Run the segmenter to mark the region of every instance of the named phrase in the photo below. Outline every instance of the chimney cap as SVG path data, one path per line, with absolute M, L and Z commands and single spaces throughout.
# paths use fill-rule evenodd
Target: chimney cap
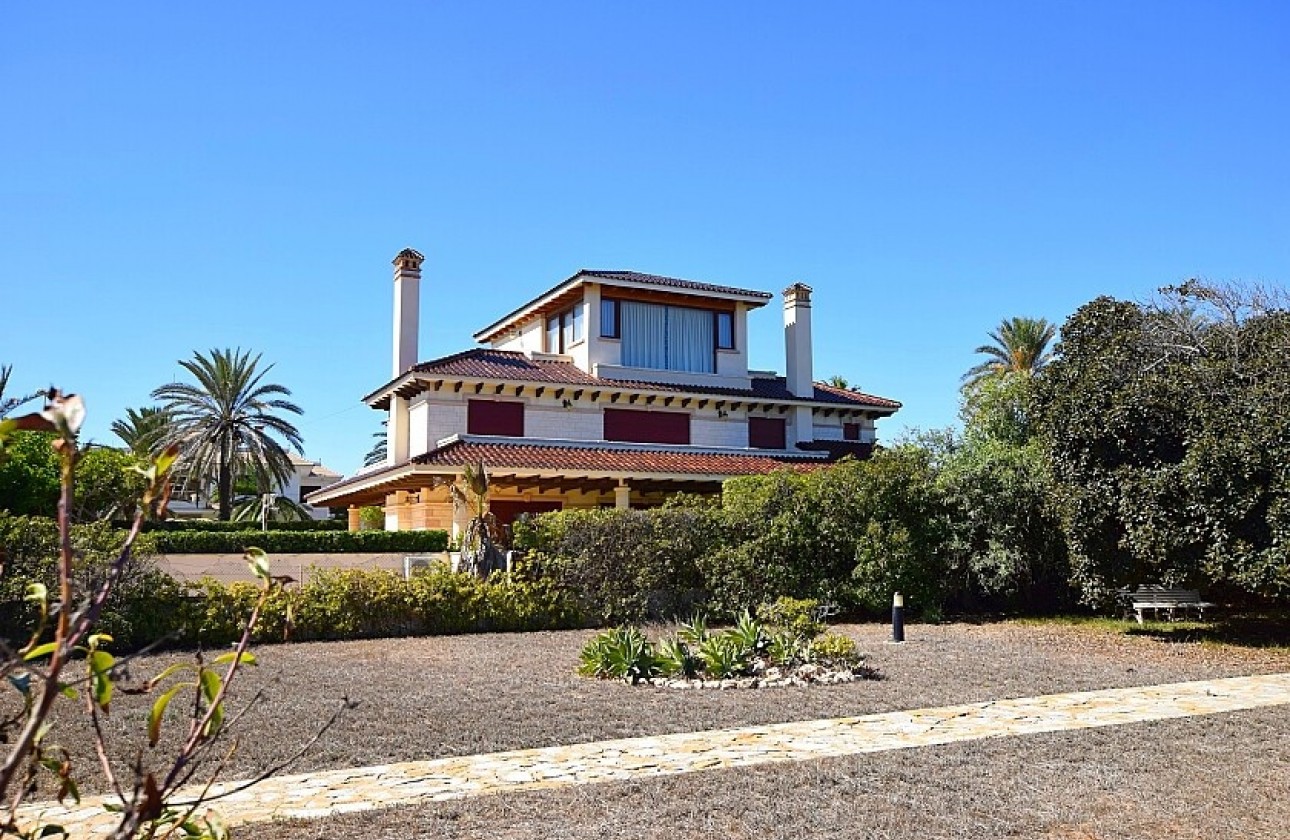
M 419 270 L 425 257 L 417 251 L 411 248 L 405 248 L 397 254 L 392 263 L 396 268 L 406 268 L 414 270 Z
M 784 290 L 783 294 L 787 302 L 799 299 L 805 303 L 809 302 L 812 291 L 811 287 L 801 282 L 797 282 Z

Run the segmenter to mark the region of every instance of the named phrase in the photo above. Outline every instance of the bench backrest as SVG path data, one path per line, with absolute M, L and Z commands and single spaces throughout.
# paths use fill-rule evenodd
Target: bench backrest
M 1173 604 L 1195 603 L 1200 601 L 1199 592 L 1194 590 L 1176 589 L 1168 589 L 1153 586 L 1149 587 L 1143 586 L 1131 595 L 1133 602 L 1147 602 Z

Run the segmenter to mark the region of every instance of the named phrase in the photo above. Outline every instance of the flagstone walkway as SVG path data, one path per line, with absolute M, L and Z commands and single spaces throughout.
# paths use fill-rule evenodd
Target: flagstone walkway
M 317 818 L 340 813 L 500 793 L 611 781 L 919 747 L 988 738 L 1119 725 L 1290 704 L 1290 673 L 1058 694 L 860 716 L 645 737 L 281 776 L 227 796 L 213 805 L 229 825 L 285 818 Z M 36 804 L 23 809 L 23 817 L 65 825 L 74 837 L 91 835 L 115 823 L 99 796 L 72 808 Z M 234 782 L 213 787 L 212 794 L 238 787 Z

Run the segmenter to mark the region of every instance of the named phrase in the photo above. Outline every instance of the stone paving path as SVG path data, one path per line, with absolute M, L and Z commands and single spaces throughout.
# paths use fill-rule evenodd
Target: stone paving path
M 283 818 L 317 818 L 339 813 L 499 793 L 683 773 L 901 749 L 988 738 L 1119 725 L 1290 704 L 1290 673 L 1049 695 L 860 716 L 636 738 L 274 777 L 252 788 L 229 795 L 213 805 L 229 825 Z M 70 809 L 48 804 L 27 806 L 22 815 L 64 825 L 77 837 L 95 834 L 115 823 L 98 796 Z M 237 787 L 230 783 L 214 787 L 212 793 Z

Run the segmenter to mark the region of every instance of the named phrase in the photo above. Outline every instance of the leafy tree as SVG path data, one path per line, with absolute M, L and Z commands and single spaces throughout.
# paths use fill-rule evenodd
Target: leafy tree
M 850 390 L 850 385 L 847 379 L 840 375 L 832 375 L 826 382 L 832 387 L 844 390 Z
M 1002 372 L 1020 372 L 1033 374 L 1045 366 L 1053 358 L 1047 350 L 1056 333 L 1056 327 L 1043 318 L 1014 317 L 1004 320 L 989 336 L 993 343 L 979 346 L 974 352 L 988 356 L 987 360 L 971 368 L 964 377 L 971 383 Z
M 162 401 L 174 424 L 164 441 L 180 448 L 189 481 L 216 482 L 220 520 L 230 520 L 234 504 L 233 484 L 238 475 L 250 474 L 262 490 L 287 481 L 293 469 L 287 451 L 277 438 L 299 451 L 303 449 L 302 437 L 294 425 L 279 413 L 303 414 L 297 405 L 281 397 L 290 396 L 290 390 L 279 384 L 261 382 L 273 366 L 259 368 L 260 356 L 240 349 L 213 349 L 208 356 L 199 352 L 190 360 L 179 362 L 198 382 L 194 384 L 176 382 L 156 388 L 152 397 Z
M 59 469 L 57 455 L 50 445 L 53 438 L 48 433 L 35 431 L 14 431 L 6 447 L 7 456 L 0 464 L 0 508 L 16 515 L 35 515 L 52 516 L 57 506 L 59 491 Z
M 126 409 L 126 418 L 113 421 L 110 429 L 126 446 L 135 455 L 146 457 L 156 453 L 169 430 L 171 420 L 168 413 L 163 409 L 155 407 L 144 407 L 139 409 L 130 408 Z
M 938 476 L 938 484 L 951 511 L 953 540 L 959 568 L 967 577 L 963 592 L 995 607 L 1045 612 L 1069 606 L 1073 600 L 1065 542 L 1054 500 L 1052 478 L 1042 441 L 1038 438 L 1033 406 L 1037 377 L 1025 372 L 1005 372 L 964 384 L 962 408 L 963 434 L 947 451 Z
M 147 485 L 140 471 L 145 462 L 131 453 L 112 448 L 95 446 L 84 449 L 78 463 L 78 477 L 74 519 L 81 522 L 111 518 L 133 519 L 137 499 Z
M 1224 586 L 1269 597 L 1290 598 L 1290 507 L 1285 502 L 1290 486 L 1290 378 L 1290 314 L 1271 297 L 1255 290 L 1190 283 L 1165 290 L 1163 301 L 1147 306 L 1101 298 L 1083 307 L 1066 323 L 1056 359 L 1040 379 L 1035 408 L 1055 478 L 1056 495 L 1071 552 L 1073 578 L 1088 603 L 1108 603 L 1117 587 L 1145 582 Z

